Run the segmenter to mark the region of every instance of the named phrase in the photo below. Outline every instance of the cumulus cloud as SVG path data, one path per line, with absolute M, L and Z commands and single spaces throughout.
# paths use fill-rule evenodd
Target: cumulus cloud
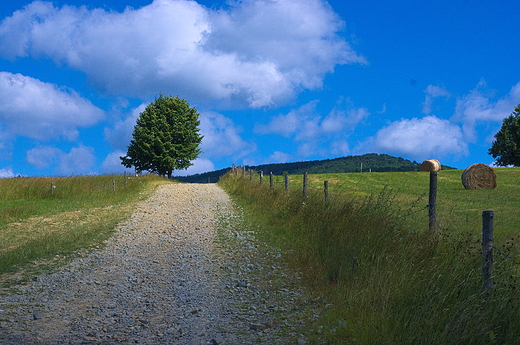
M 18 74 L 14 74 L 6 72 L 0 72 L 0 120 L 4 126 L 4 130 L 12 135 L 19 135 L 35 139 L 44 140 L 59 138 L 64 138 L 68 140 L 73 140 L 77 138 L 78 134 L 77 128 L 92 126 L 104 117 L 104 112 L 72 90 L 62 89 L 53 84 L 45 83 L 36 79 Z
M 319 120 L 319 116 L 315 112 L 318 101 L 313 101 L 292 110 L 286 114 L 281 114 L 271 118 L 270 122 L 266 125 L 260 124 L 255 124 L 255 132 L 261 134 L 277 134 L 285 137 L 289 137 L 302 130 L 302 128 L 306 123 L 311 122 L 315 123 Z
M 364 108 L 343 109 L 342 107 L 337 107 L 331 110 L 327 116 L 323 117 L 316 112 L 317 101 L 312 101 L 296 109 L 291 110 L 286 114 L 281 114 L 272 118 L 268 124 L 255 124 L 255 132 L 261 134 L 275 134 L 287 137 L 294 136 L 297 141 L 310 141 L 325 135 L 339 134 L 344 135 L 350 132 L 362 121 L 369 116 L 369 112 Z
M 69 153 L 63 153 L 60 158 L 60 162 L 56 171 L 60 174 L 65 175 L 70 175 L 87 174 L 92 172 L 91 170 L 95 163 L 94 149 L 93 148 L 80 145 L 80 146 L 72 148 Z
M 431 113 L 432 111 L 432 106 L 434 98 L 441 97 L 448 98 L 452 95 L 451 94 L 443 88 L 438 86 L 430 85 L 429 85 L 424 92 L 425 92 L 425 100 L 423 103 L 423 107 L 422 112 L 427 115 Z
M 63 175 L 75 175 L 91 173 L 95 163 L 94 148 L 79 145 L 70 149 L 69 153 L 67 153 L 58 148 L 49 146 L 40 146 L 27 151 L 26 157 L 26 161 L 37 168 L 42 169 L 57 165 L 56 173 Z
M 372 151 L 405 156 L 418 160 L 422 160 L 441 157 L 448 155 L 457 156 L 463 156 L 468 154 L 468 147 L 463 135 L 460 127 L 451 123 L 447 120 L 441 119 L 434 116 L 427 116 L 421 119 L 415 118 L 397 121 L 378 131 L 376 135 L 369 144 L 367 148 Z
M 268 157 L 264 163 L 264 164 L 275 163 L 284 163 L 288 162 L 291 158 L 291 155 L 280 151 L 275 151 Z
M 206 159 L 220 158 L 226 156 L 234 156 L 235 161 L 247 154 L 256 150 L 256 146 L 252 143 L 247 142 L 242 139 L 240 135 L 241 129 L 229 118 L 221 114 L 214 112 L 202 112 L 200 115 L 200 134 L 204 136 L 201 143 L 202 157 Z
M 116 150 L 116 151 L 109 153 L 103 161 L 101 165 L 101 172 L 106 174 L 121 173 L 125 172 L 132 173 L 136 171 L 133 169 L 125 168 L 121 163 L 120 157 L 126 155 L 126 151 Z
M 348 104 L 346 106 L 341 102 L 324 117 L 319 114 L 316 109 L 318 102 L 312 101 L 296 109 L 291 110 L 286 114 L 281 114 L 270 119 L 269 124 L 255 124 L 255 132 L 259 134 L 274 134 L 289 138 L 294 138 L 295 142 L 299 142 L 298 151 L 298 156 L 302 157 L 306 157 L 318 154 L 326 156 L 332 153 L 338 155 L 343 155 L 349 153 L 350 149 L 346 139 L 353 133 L 354 129 L 370 115 L 367 109 L 363 108 L 353 108 Z
M 455 113 L 452 118 L 453 121 L 461 122 L 463 127 L 463 131 L 467 141 L 472 142 L 476 141 L 477 135 L 474 129 L 478 123 L 489 122 L 494 122 L 501 123 L 503 119 L 510 115 L 514 109 L 520 102 L 520 82 L 513 86 L 508 94 L 504 97 L 494 102 L 491 99 L 493 93 L 487 89 L 486 82 L 482 79 L 477 86 L 467 95 L 458 100 L 456 106 Z
M 15 176 L 15 175 L 11 167 L 6 167 L 8 168 L 4 168 L 0 169 L 0 178 L 11 178 Z
M 0 54 L 8 58 L 27 57 L 46 57 L 86 73 L 90 81 L 97 89 L 109 94 L 146 97 L 156 93 L 158 89 L 168 93 L 185 95 L 191 99 L 241 103 L 250 107 L 262 107 L 280 104 L 294 97 L 297 90 L 320 88 L 325 74 L 332 72 L 337 64 L 366 63 L 365 59 L 357 54 L 340 34 L 344 24 L 327 3 L 320 0 L 254 0 L 234 2 L 225 9 L 212 10 L 194 1 L 156 0 L 149 5 L 136 9 L 128 8 L 123 12 L 118 12 L 69 6 L 55 7 L 51 2 L 35 1 L 0 22 Z
M 140 106 L 134 109 L 128 114 L 123 118 L 115 121 L 112 127 L 106 127 L 104 130 L 104 137 L 107 142 L 115 149 L 120 150 L 126 150 L 132 138 L 132 133 L 140 114 L 140 113 L 144 111 L 147 105 L 142 103 Z
M 29 150 L 26 154 L 26 162 L 34 166 L 38 169 L 43 169 L 48 167 L 56 163 L 59 158 L 63 153 L 61 150 L 55 147 L 46 146 L 37 147 Z
M 214 164 L 210 160 L 202 158 L 198 158 L 192 162 L 194 164 L 191 166 L 186 170 L 175 170 L 173 174 L 175 176 L 184 176 L 202 173 L 215 170 L 215 168 Z M 216 181 L 210 181 L 213 182 L 218 182 Z

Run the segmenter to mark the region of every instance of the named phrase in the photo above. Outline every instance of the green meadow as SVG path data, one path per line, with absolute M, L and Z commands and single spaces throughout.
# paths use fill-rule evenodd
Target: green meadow
M 315 174 L 308 175 L 309 188 L 305 199 L 302 194 L 303 175 L 290 175 L 289 193 L 285 192 L 283 176 L 274 176 L 274 188 L 270 188 L 269 176 L 265 176 L 261 185 L 258 177 L 226 175 L 220 183 L 245 210 L 249 223 L 248 230 L 254 230 L 260 241 L 283 249 L 283 262 L 304 273 L 303 281 L 313 301 L 322 301 L 321 318 L 307 328 L 312 343 L 409 344 L 515 344 L 520 342 L 520 298 L 518 277 L 520 272 L 520 168 L 496 169 L 498 188 L 491 190 L 465 190 L 461 181 L 462 170 L 447 170 L 438 172 L 437 207 L 437 232 L 433 237 L 428 234 L 428 199 L 430 174 L 426 172 Z M 481 247 L 482 213 L 485 209 L 495 211 L 493 291 L 489 293 L 482 288 Z M 329 202 L 324 201 L 324 180 L 329 182 Z
M 150 194 L 159 183 L 163 183 L 167 180 L 155 176 L 147 175 L 142 177 L 115 175 L 96 176 L 21 178 L 0 179 L 0 276 L 19 272 L 26 273 L 22 279 L 29 279 L 29 275 L 38 273 L 56 267 L 60 260 L 80 250 L 103 247 L 103 242 L 112 235 L 116 225 L 130 215 L 137 201 L 141 200 Z

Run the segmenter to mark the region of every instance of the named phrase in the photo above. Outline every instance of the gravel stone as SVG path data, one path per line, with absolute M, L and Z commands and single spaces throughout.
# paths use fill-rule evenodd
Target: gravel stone
M 305 299 L 297 283 L 297 274 L 279 266 L 276 260 L 282 253 L 259 248 L 252 231 L 235 231 L 241 220 L 240 212 L 233 207 L 227 194 L 214 184 L 167 184 L 161 186 L 149 199 L 140 203 L 131 217 L 119 225 L 114 236 L 107 241 L 104 249 L 88 254 L 80 255 L 54 273 L 39 276 L 36 280 L 9 290 L 0 290 L 0 344 L 249 344 L 297 344 L 306 343 L 300 332 L 305 326 L 299 305 L 311 306 L 313 302 Z

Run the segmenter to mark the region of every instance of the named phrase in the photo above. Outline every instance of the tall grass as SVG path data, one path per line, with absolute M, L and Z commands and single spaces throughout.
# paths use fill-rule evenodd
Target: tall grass
M 127 177 L 116 175 L 106 175 L 104 176 L 86 176 L 54 178 L 20 178 L 0 179 L 0 273 L 14 272 L 30 267 L 31 262 L 44 260 L 59 256 L 66 256 L 80 249 L 103 245 L 103 241 L 112 234 L 116 224 L 128 216 L 136 202 L 146 196 L 156 184 L 166 181 L 155 176 Z
M 369 191 L 353 183 L 357 190 L 354 194 L 335 194 L 328 204 L 324 203 L 322 191 L 312 190 L 304 199 L 300 190 L 291 190 L 288 196 L 282 188 L 269 189 L 269 183 L 261 185 L 246 178 L 235 178 L 228 173 L 219 183 L 248 211 L 251 222 L 261 240 L 284 249 L 289 263 L 305 271 L 305 283 L 314 294 L 321 295 L 328 303 L 323 309 L 319 326 L 325 326 L 326 331 L 310 335 L 313 342 L 337 344 L 351 342 L 366 344 L 487 344 L 496 343 L 511 344 L 520 342 L 520 316 L 517 286 L 518 266 L 512 261 L 497 257 L 494 275 L 495 288 L 491 297 L 483 294 L 480 272 L 481 257 L 480 244 L 474 243 L 474 234 L 453 229 L 451 233 L 457 242 L 445 236 L 427 236 L 427 219 L 422 226 L 417 226 L 416 216 L 402 217 L 410 213 L 410 207 L 402 207 L 403 202 L 415 202 L 408 192 L 389 188 L 380 175 L 365 176 L 361 178 L 381 178 L 380 189 L 371 185 Z M 518 239 L 511 239 L 514 244 L 518 244 Z M 309 179 L 318 178 L 312 174 Z

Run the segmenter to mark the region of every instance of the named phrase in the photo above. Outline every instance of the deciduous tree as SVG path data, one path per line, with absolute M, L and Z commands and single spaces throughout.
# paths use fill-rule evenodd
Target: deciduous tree
M 139 117 L 132 133 L 133 138 L 130 143 L 126 156 L 120 157 L 123 165 L 128 168 L 133 166 L 138 171 L 147 171 L 171 178 L 173 170 L 182 170 L 188 168 L 201 152 L 199 147 L 203 136 L 199 134 L 199 114 L 195 108 L 190 106 L 186 100 L 171 96 L 167 97 L 160 95 L 146 107 Z
M 502 127 L 495 135 L 495 139 L 492 144 L 492 146 L 489 150 L 488 153 L 496 159 L 496 165 L 501 166 L 506 166 L 511 165 L 516 166 L 520 166 L 520 104 L 514 110 L 511 115 L 503 120 Z

